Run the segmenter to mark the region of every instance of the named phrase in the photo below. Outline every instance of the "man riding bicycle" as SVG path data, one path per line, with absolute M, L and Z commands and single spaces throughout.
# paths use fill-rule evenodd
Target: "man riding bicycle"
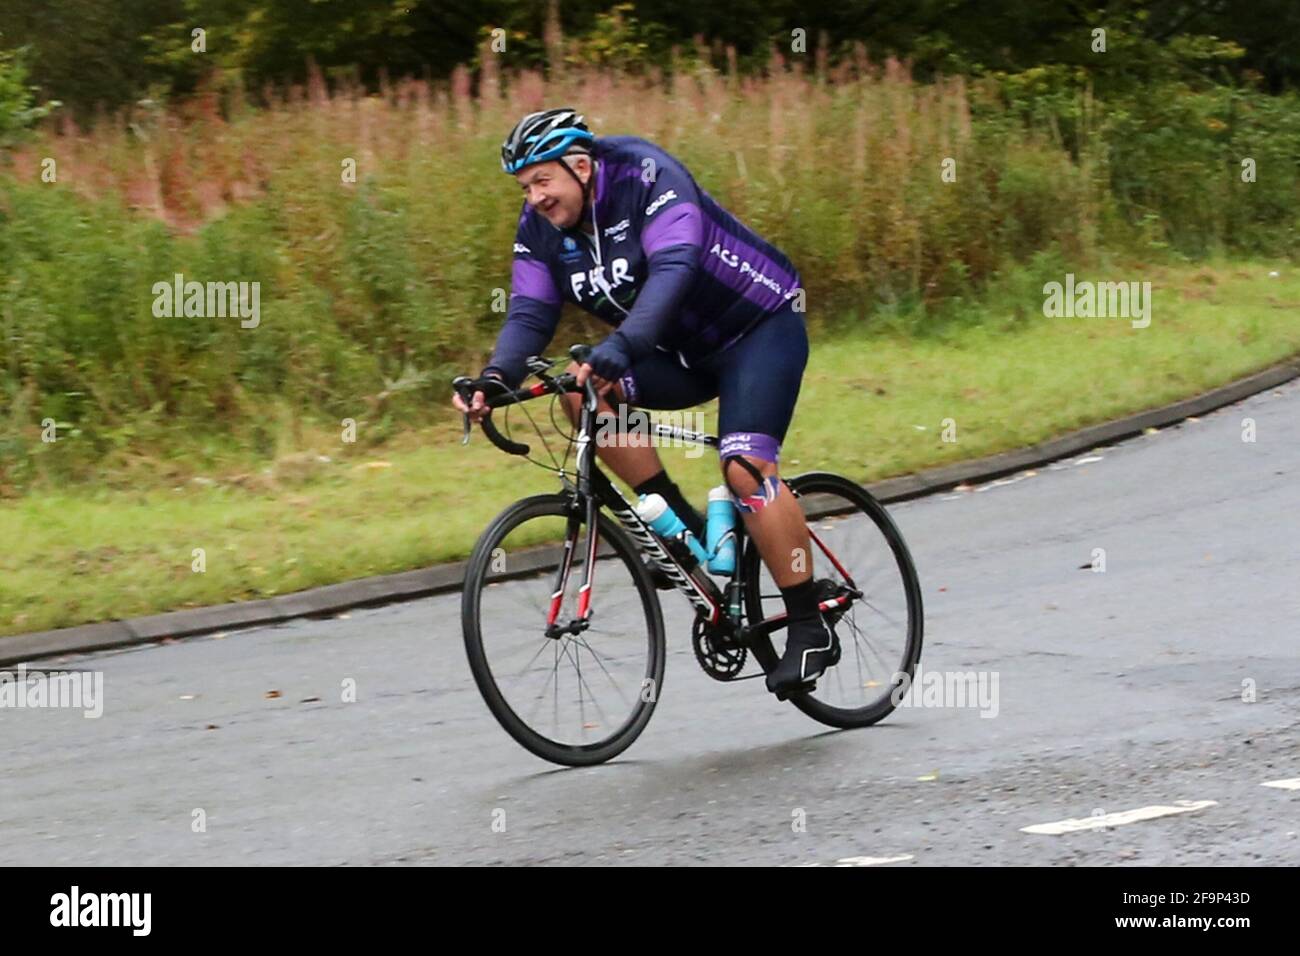
M 591 378 L 600 396 L 599 412 L 613 413 L 609 398 L 646 409 L 684 409 L 719 398 L 720 467 L 745 525 L 782 594 L 788 616 L 787 645 L 778 667 L 767 676 L 767 689 L 783 693 L 815 679 L 839 658 L 839 640 L 820 614 L 810 567 L 810 541 L 802 509 L 778 473 L 778 458 L 795 406 L 809 350 L 798 275 L 790 260 L 716 203 L 678 160 L 650 142 L 634 137 L 595 137 L 572 109 L 554 109 L 528 114 L 513 129 L 502 147 L 502 167 L 517 178 L 525 199 L 516 232 L 509 312 L 483 376 L 516 388 L 526 375 L 525 360 L 546 350 L 557 328 L 562 302 L 568 301 L 617 328 L 591 351 L 588 363 L 568 367 L 581 385 Z M 638 494 L 659 493 L 698 539 L 704 539 L 704 521 L 667 474 L 653 446 L 600 446 L 597 456 Z M 483 391 L 476 391 L 468 406 L 456 395 L 453 404 L 477 422 L 488 412 Z M 581 396 L 567 395 L 569 416 L 576 418 Z

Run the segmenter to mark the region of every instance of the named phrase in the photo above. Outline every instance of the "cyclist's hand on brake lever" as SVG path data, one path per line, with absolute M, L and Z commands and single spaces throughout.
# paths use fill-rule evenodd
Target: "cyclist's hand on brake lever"
M 453 406 L 463 414 L 466 414 L 473 423 L 477 424 L 487 415 L 490 410 L 486 404 L 484 392 L 480 390 L 473 393 L 471 400 L 468 406 L 459 394 L 453 394 Z
M 475 387 L 468 406 L 460 393 L 468 389 L 458 387 L 457 391 L 453 392 L 453 406 L 464 415 L 474 424 L 479 424 L 489 414 L 491 410 L 486 401 L 485 391 L 481 388 Z M 471 387 L 481 384 L 492 383 L 494 390 L 505 389 L 504 384 L 499 377 L 492 375 L 482 376 L 477 380 L 458 379 L 457 383 L 463 383 L 464 386 Z
M 613 333 L 589 352 L 576 379 L 581 386 L 585 380 L 584 371 L 590 376 L 599 395 L 604 396 L 608 394 L 613 385 L 627 369 L 631 363 L 624 344 L 617 333 Z
M 594 373 L 591 365 L 583 363 L 575 375 L 575 382 L 580 386 L 584 386 L 589 377 L 598 394 L 603 397 L 607 396 L 615 383 L 607 380 Z

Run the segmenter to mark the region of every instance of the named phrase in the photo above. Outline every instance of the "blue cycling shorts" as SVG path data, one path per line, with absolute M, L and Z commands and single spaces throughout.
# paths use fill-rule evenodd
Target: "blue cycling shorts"
M 794 411 L 809 351 L 804 315 L 787 306 L 765 318 L 728 347 L 684 366 L 677 354 L 659 351 L 632 366 L 619 380 L 628 404 L 646 409 L 671 410 L 690 408 L 717 397 L 719 401 L 720 456 L 743 454 L 776 463 Z

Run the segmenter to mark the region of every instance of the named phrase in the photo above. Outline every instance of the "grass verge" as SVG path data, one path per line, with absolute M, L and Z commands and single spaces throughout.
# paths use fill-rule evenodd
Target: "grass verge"
M 363 461 L 323 436 L 253 474 L 206 477 L 133 490 L 79 487 L 0 503 L 0 634 L 11 634 L 279 594 L 367 575 L 404 570 L 464 557 L 491 516 L 523 494 L 555 490 L 555 478 L 525 462 L 504 457 L 479 436 L 462 449 L 457 419 L 438 411 L 435 425 L 406 432 Z M 1017 319 L 1008 289 L 963 317 L 932 325 L 922 337 L 843 331 L 816 336 L 796 416 L 782 455 L 787 473 L 824 468 L 867 481 L 1003 451 L 1199 393 L 1300 352 L 1300 271 L 1285 263 L 1255 262 L 1169 267 L 1107 268 L 1105 277 L 1150 280 L 1154 297 L 1150 327 L 1135 329 L 1127 319 L 1046 319 L 1034 307 Z M 661 454 L 671 474 L 702 505 L 706 489 L 718 482 L 716 461 L 694 449 L 665 448 Z M 954 422 L 956 441 L 942 441 L 945 419 Z M 194 571 L 195 549 L 203 549 L 204 573 Z M 711 404 L 701 409 L 709 429 L 716 420 Z

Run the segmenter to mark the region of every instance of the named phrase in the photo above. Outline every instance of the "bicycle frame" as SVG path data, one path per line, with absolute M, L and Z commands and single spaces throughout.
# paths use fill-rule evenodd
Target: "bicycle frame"
M 690 574 L 665 547 L 620 491 L 597 466 L 592 451 L 592 437 L 597 405 L 596 390 L 587 384 L 580 411 L 576 443 L 577 504 L 585 505 L 587 533 L 584 579 L 579 591 L 578 621 L 588 621 L 591 613 L 591 594 L 599 536 L 597 514 L 601 505 L 606 507 L 638 545 L 640 550 L 652 559 L 708 623 L 717 624 L 722 621 L 722 594 L 711 579 Z M 554 628 L 569 576 L 579 529 L 575 514 L 571 519 L 566 537 L 564 557 L 557 572 L 548 621 L 548 633 Z M 651 423 L 656 435 L 717 447 L 719 441 L 716 437 L 678 427 Z M 744 529 L 741 525 L 737 530 L 737 551 L 742 547 Z
M 744 553 L 752 545 L 742 520 L 737 523 L 735 541 L 738 558 L 736 568 L 726 587 L 726 597 L 709 576 L 690 573 L 662 543 L 621 492 L 597 466 L 591 451 L 593 425 L 596 417 L 597 399 L 595 389 L 587 386 L 581 407 L 576 440 L 577 493 L 574 504 L 585 503 L 587 534 L 584 579 L 579 592 L 578 621 L 589 621 L 598 536 L 597 513 L 603 503 L 627 532 L 685 596 L 707 624 L 721 626 L 742 643 L 785 626 L 785 612 L 745 626 L 742 609 Z M 564 557 L 557 571 L 548 620 L 547 634 L 573 628 L 578 622 L 557 630 L 557 620 L 571 569 L 579 528 L 574 514 L 567 530 Z M 716 449 L 721 445 L 719 437 L 681 427 L 650 422 L 650 430 L 656 437 L 685 441 Z M 856 586 L 848 572 L 810 527 L 810 538 L 840 572 L 855 592 Z M 819 603 L 823 611 L 847 605 L 853 596 L 845 595 Z
M 745 559 L 751 544 L 743 520 L 736 524 L 737 568 L 723 593 L 707 574 L 688 572 L 604 473 L 596 466 L 592 438 L 598 403 L 597 391 L 590 380 L 579 388 L 570 376 L 553 377 L 544 372 L 549 363 L 543 360 L 535 367 L 529 366 L 542 381 L 531 387 L 513 390 L 501 386 L 503 392 L 488 402 L 493 409 L 549 394 L 582 393 L 576 438 L 576 488 L 561 469 L 560 476 L 566 487 L 574 489 L 574 500 L 566 531 L 564 553 L 557 569 L 548 613 L 546 635 L 553 638 L 587 629 L 592 611 L 592 597 L 599 536 L 598 516 L 601 505 L 606 506 L 640 548 L 687 598 L 703 620 L 743 644 L 785 626 L 785 612 L 745 626 L 742 603 Z M 576 620 L 561 625 L 559 616 L 578 544 L 581 518 L 585 518 L 587 529 L 583 583 L 580 587 Z M 810 538 L 844 577 L 849 592 L 818 603 L 822 612 L 844 607 L 863 595 L 839 561 L 810 527 Z M 681 427 L 650 422 L 651 433 L 657 436 L 719 449 L 719 437 Z M 528 455 L 528 446 L 504 437 L 488 417 L 480 423 L 493 444 L 510 454 Z M 454 388 L 471 389 L 474 383 L 466 377 L 453 381 Z M 465 441 L 468 437 L 469 421 L 466 417 Z

